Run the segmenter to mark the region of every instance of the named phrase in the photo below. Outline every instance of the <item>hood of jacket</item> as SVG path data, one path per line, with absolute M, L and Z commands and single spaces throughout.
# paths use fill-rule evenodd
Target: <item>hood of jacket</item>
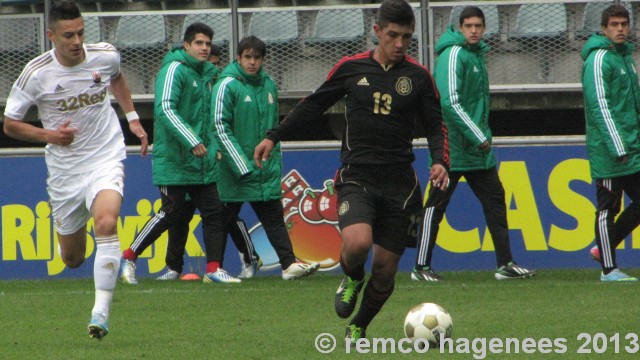
M 167 53 L 163 59 L 161 66 L 162 68 L 169 63 L 174 62 L 179 62 L 188 67 L 194 70 L 198 73 L 204 75 L 210 75 L 211 77 L 215 76 L 215 75 L 218 70 L 215 66 L 208 61 L 201 62 L 189 55 L 183 47 L 179 46 L 174 48 Z
M 474 52 L 486 53 L 491 49 L 482 39 L 478 44 L 474 45 L 467 45 L 463 34 L 459 31 L 455 30 L 455 26 L 452 24 L 450 24 L 445 32 L 441 36 L 437 42 L 435 46 L 435 51 L 437 55 L 440 55 L 443 51 L 449 47 L 457 45 Z
M 240 81 L 253 85 L 260 85 L 264 83 L 264 81 L 267 76 L 262 67 L 259 70 L 257 74 L 248 74 L 242 67 L 236 59 L 232 63 L 225 67 L 220 76 L 220 78 L 228 77 L 232 77 Z
M 604 35 L 600 33 L 594 33 L 588 40 L 581 51 L 581 56 L 583 60 L 586 60 L 591 53 L 592 52 L 600 49 L 615 50 L 625 55 L 631 55 L 635 48 L 633 44 L 628 41 L 620 45 L 616 45 L 609 39 Z

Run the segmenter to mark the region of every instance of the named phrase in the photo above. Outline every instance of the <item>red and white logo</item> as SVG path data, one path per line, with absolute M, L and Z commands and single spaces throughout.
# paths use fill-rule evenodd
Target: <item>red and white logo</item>
M 97 84 L 102 82 L 101 77 L 101 75 L 100 71 L 95 71 L 91 73 L 94 83 L 96 83 Z

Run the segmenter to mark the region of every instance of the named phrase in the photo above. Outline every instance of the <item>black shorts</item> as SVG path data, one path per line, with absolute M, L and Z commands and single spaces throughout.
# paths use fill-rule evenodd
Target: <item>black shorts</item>
M 373 231 L 373 243 L 398 255 L 402 255 L 406 247 L 416 247 L 417 232 L 422 206 L 420 184 L 412 166 L 407 164 L 399 166 L 373 166 L 345 165 L 336 173 L 335 186 L 338 196 L 338 205 L 339 225 L 341 230 L 352 224 L 363 223 L 369 224 Z

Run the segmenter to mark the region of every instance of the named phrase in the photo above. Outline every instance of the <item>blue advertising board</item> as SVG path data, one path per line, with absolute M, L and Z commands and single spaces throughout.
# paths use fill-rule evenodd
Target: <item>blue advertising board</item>
M 538 269 L 597 267 L 589 258 L 589 248 L 594 245 L 595 189 L 583 145 L 553 145 L 549 146 L 512 146 L 496 147 L 500 176 L 505 189 L 512 251 L 516 260 L 526 266 Z M 95 246 L 92 235 L 92 221 L 88 225 L 87 261 L 79 269 L 67 270 L 60 258 L 46 193 L 46 169 L 42 155 L 41 156 L 0 157 L 0 168 L 4 170 L 0 186 L 0 207 L 2 246 L 0 250 L 0 279 L 29 279 L 79 277 L 91 277 Z M 339 149 L 321 149 L 316 150 L 285 150 L 283 157 L 284 168 L 282 181 L 284 214 L 296 256 L 303 261 L 320 261 L 322 272 L 338 269 L 340 241 L 332 179 L 339 164 Z M 490 235 L 487 230 L 481 206 L 463 179 L 455 192 L 441 226 L 432 265 L 439 270 L 486 270 L 495 268 L 495 255 Z M 126 249 L 160 205 L 158 189 L 151 182 L 151 158 L 133 154 L 125 162 L 125 196 L 118 228 L 122 248 Z M 263 273 L 269 274 L 278 272 L 278 260 L 250 206 L 245 204 L 240 216 L 248 223 L 256 247 L 265 264 Z M 138 276 L 154 276 L 165 269 L 167 233 L 143 253 L 138 261 Z M 185 271 L 202 273 L 205 265 L 201 240 L 200 218 L 196 215 L 191 223 L 191 231 L 188 238 Z M 640 258 L 632 255 L 634 249 L 640 248 L 640 234 L 637 230 L 619 247 L 618 258 L 621 267 L 635 267 L 640 265 Z M 417 147 L 414 165 L 425 193 L 428 177 L 428 150 Z M 233 274 L 240 270 L 239 256 L 230 241 L 226 250 L 224 267 Z M 415 249 L 408 249 L 401 260 L 400 271 L 411 271 L 415 257 Z

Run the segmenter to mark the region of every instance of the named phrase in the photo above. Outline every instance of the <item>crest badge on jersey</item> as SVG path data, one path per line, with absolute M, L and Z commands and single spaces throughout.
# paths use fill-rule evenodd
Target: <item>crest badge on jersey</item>
M 101 75 L 100 71 L 95 71 L 91 73 L 94 83 L 98 84 L 102 82 Z
M 410 78 L 406 77 L 399 77 L 397 81 L 395 86 L 397 93 L 404 96 L 409 95 L 412 91 L 412 83 Z
M 274 102 L 274 98 L 272 94 L 270 92 L 268 95 L 268 102 L 269 104 L 273 104 Z

